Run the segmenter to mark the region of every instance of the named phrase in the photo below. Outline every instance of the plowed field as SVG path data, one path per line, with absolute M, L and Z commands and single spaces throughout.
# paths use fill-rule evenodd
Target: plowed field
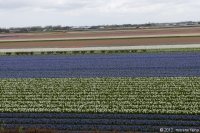
M 120 39 L 109 39 L 101 40 L 103 39 L 97 40 L 79 40 L 61 41 L 36 41 L 30 42 L 32 41 L 24 42 L 0 42 L 0 47 L 1 49 L 20 48 L 74 48 L 91 47 L 118 46 L 132 46 L 151 45 L 158 45 L 185 44 L 196 44 L 200 43 L 200 37 L 171 37 L 169 38 L 148 38 Z
M 164 45 L 187 44 L 200 44 L 200 28 L 196 27 L 197 28 L 184 28 L 152 29 L 145 29 L 129 30 L 107 31 L 97 31 L 93 32 L 89 31 L 79 32 L 66 32 L 38 33 L 16 34 L 0 34 L 0 49 L 21 48 L 71 48 L 94 47 L 98 47 L 121 46 L 127 46 L 160 45 Z
M 137 36 L 156 35 L 169 35 L 174 34 L 172 35 L 185 34 L 183 35 L 192 34 L 199 34 L 200 36 L 200 27 L 195 27 L 191 28 L 173 28 L 155 29 L 144 29 L 126 30 L 120 30 L 102 31 L 94 31 L 70 32 L 60 32 L 42 33 L 25 33 L 7 34 L 0 34 L 0 40 L 7 40 L 24 39 L 34 39 L 53 38 L 69 38 L 88 37 L 95 37 L 120 36 Z

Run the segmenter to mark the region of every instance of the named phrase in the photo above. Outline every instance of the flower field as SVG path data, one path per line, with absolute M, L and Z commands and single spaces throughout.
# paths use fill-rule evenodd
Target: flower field
M 27 129 L 32 128 L 52 129 L 70 131 L 115 131 L 155 132 L 182 129 L 186 129 L 200 131 L 200 53 L 181 53 L 162 53 L 140 54 L 84 55 L 60 56 L 4 56 L 0 57 L 0 121 L 1 129 L 6 128 L 10 129 L 22 127 Z
M 1 95 L 0 99 L 1 101 L 1 107 L 0 112 L 69 112 L 67 113 L 74 112 L 101 113 L 146 113 L 189 114 L 200 114 L 200 99 L 199 95 L 200 91 L 200 78 L 94 78 L 72 79 L 68 78 L 66 79 L 4 79 L 0 80 Z
M 200 76 L 200 53 L 183 53 L 162 53 L 140 54 L 121 54 L 105 55 L 101 54 L 97 55 L 83 55 L 61 56 L 2 56 L 0 59 L 0 78 L 79 78 L 114 77 L 187 77 Z
M 28 128 L 49 128 L 63 130 L 102 130 L 137 131 L 159 131 L 160 127 L 187 128 L 199 128 L 200 112 L 200 100 L 199 96 L 200 90 L 200 78 L 193 78 L 188 78 L 83 78 L 79 79 L 75 78 L 41 79 L 1 79 L 0 82 L 1 94 L 0 119 L 6 128 L 15 128 L 21 126 Z
M 104 130 L 110 131 L 114 130 L 119 131 L 130 131 L 151 132 L 157 132 L 165 128 L 170 128 L 177 129 L 183 128 L 194 129 L 198 130 L 200 122 L 200 115 L 176 115 L 142 114 L 76 114 L 72 113 L 68 114 L 62 113 L 51 113 L 53 114 L 45 113 L 11 113 L 13 114 L 7 113 L 0 113 L 3 117 L 0 118 L 0 120 L 4 120 L 4 124 L 6 128 L 15 128 L 21 126 L 28 128 L 49 128 L 63 130 L 73 130 L 77 131 L 86 130 L 93 130 L 93 131 L 97 130 L 106 131 Z M 10 123 L 6 125 L 5 123 Z

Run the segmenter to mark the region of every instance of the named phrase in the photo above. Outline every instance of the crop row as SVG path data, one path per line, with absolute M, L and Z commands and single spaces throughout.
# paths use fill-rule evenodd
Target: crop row
M 200 115 L 182 115 L 158 114 L 118 114 L 108 113 L 110 114 L 102 113 L 97 114 L 93 113 L 88 114 L 80 113 L 0 113 L 0 118 L 4 119 L 5 118 L 19 118 L 24 119 L 28 118 L 33 119 L 43 119 L 41 118 L 50 119 L 117 119 L 124 120 L 122 119 L 131 120 L 171 120 L 194 121 L 200 121 Z
M 103 55 L 96 55 L 58 56 L 4 56 L 0 58 L 0 78 L 81 78 L 112 77 L 187 77 L 200 76 L 200 53 L 160 53 L 158 54 L 125 54 Z
M 35 128 L 44 128 L 60 130 L 68 130 L 81 131 L 85 130 L 89 131 L 96 130 L 105 131 L 103 130 L 110 131 L 114 130 L 123 131 L 130 131 L 153 132 L 158 132 L 162 129 L 167 128 L 171 130 L 180 129 L 188 129 L 199 130 L 200 120 L 200 115 L 172 115 L 150 114 L 84 114 L 78 113 L 80 114 L 72 113 L 0 113 L 0 123 L 2 128 L 17 128 L 21 127 L 26 129 Z
M 158 49 L 160 50 L 156 49 L 148 49 L 150 50 L 146 49 L 130 50 L 93 50 L 77 51 L 56 51 L 40 52 L 8 52 L 0 53 L 0 55 L 9 56 L 15 56 L 20 55 L 20 56 L 43 55 L 78 55 L 82 54 L 80 55 L 89 54 L 114 54 L 119 53 L 117 54 L 121 53 L 119 54 L 128 53 L 146 53 L 169 52 L 199 52 L 200 50 L 200 49 L 195 49 L 190 48 L 186 49 Z
M 108 112 L 113 113 L 151 113 L 184 114 L 200 114 L 200 82 L 199 84 L 200 78 L 195 78 L 93 78 L 73 79 L 74 78 L 61 79 L 0 79 L 0 112 L 76 112 L 94 112 L 104 113 Z
M 40 70 L 40 67 L 36 70 L 30 70 L 30 69 L 26 71 L 22 70 L 1 70 L 0 74 L 0 78 L 93 78 L 100 77 L 98 78 L 109 77 L 199 77 L 200 75 L 200 70 L 199 72 L 200 67 L 198 68 L 189 67 L 185 68 L 180 68 L 178 67 L 173 69 L 165 68 L 146 68 L 142 67 L 138 68 L 131 67 L 129 68 L 118 68 L 120 69 L 110 68 L 111 69 L 106 68 L 105 70 L 101 69 L 96 69 L 90 68 L 87 70 L 84 68 L 80 68 L 79 70 L 75 69 L 67 70 L 68 69 L 62 70 L 54 70 L 56 69 L 48 70 Z
M 133 53 L 165 53 L 182 52 L 199 52 L 200 50 L 199 48 L 180 48 L 176 49 L 172 48 L 174 49 L 146 49 L 130 50 L 95 50 L 79 51 L 56 51 L 40 52 L 6 52 L 0 53 L 1 57 L 2 55 L 5 56 L 24 56 L 41 55 L 72 55 L 76 55 L 93 54 L 116 54 Z
M 21 124 L 58 124 L 75 125 L 90 125 L 94 124 L 95 125 L 103 125 L 101 124 L 110 125 L 143 125 L 166 126 L 199 126 L 200 124 L 200 122 L 198 121 L 187 121 L 179 120 L 181 121 L 167 120 L 134 120 L 112 119 L 50 119 L 42 118 L 38 119 L 22 118 L 24 119 L 18 118 L 0 118 L 0 121 L 3 121 L 4 123 Z

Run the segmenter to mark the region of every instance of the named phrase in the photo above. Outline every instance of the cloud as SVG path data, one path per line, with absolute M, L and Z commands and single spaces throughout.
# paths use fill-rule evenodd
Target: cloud
M 187 5 L 195 5 L 198 3 L 199 6 L 199 1 L 197 0 L 189 0 L 191 1 L 185 0 L 72 0 L 74 1 L 68 0 L 5 0 L 0 0 L 0 9 L 4 9 L 4 10 L 8 9 L 11 10 L 24 8 L 35 9 L 33 8 L 50 9 L 58 9 L 56 10 L 62 9 L 71 10 L 79 8 L 80 9 L 86 8 L 99 9 L 107 9 L 104 11 L 133 11 L 137 9 L 144 9 L 139 11 L 142 11 L 151 8 L 159 6 L 168 8 L 168 6 L 172 6 Z
M 57 10 L 65 8 L 66 10 L 73 9 L 81 8 L 88 5 L 90 1 L 91 2 L 93 1 L 87 0 L 78 0 L 74 1 L 68 0 L 5 0 L 0 0 L 0 9 L 2 9 L 7 10 L 5 9 L 13 10 L 26 8 L 31 10 L 36 8 L 47 9 L 57 9 Z
M 200 13 L 200 0 L 0 0 L 0 17 L 3 18 L 0 22 L 0 27 L 8 25 L 9 26 L 14 25 L 12 26 L 20 25 L 18 26 L 33 25 L 48 25 L 52 24 L 54 25 L 58 24 L 65 25 L 87 25 L 110 24 L 135 23 L 160 22 L 171 22 L 175 21 L 196 20 L 200 20 L 198 13 Z
M 82 12 L 81 10 L 88 9 L 98 12 L 115 12 L 119 13 L 119 12 L 123 13 L 130 12 L 145 12 L 161 10 L 168 9 L 173 9 L 177 8 L 177 10 L 180 8 L 190 8 L 191 10 L 194 8 L 199 8 L 200 3 L 199 0 L 189 0 L 191 1 L 185 0 L 72 0 L 74 1 L 68 0 L 5 0 L 0 0 L 0 9 L 3 10 L 13 10 L 20 9 L 35 10 L 33 9 L 55 10 L 60 11 L 58 10 L 65 11 L 78 10 Z

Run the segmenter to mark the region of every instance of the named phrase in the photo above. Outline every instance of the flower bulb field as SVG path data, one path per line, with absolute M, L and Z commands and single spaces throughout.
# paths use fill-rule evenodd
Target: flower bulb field
M 189 53 L 169 53 L 133 54 L 117 54 L 107 55 L 103 54 L 91 55 L 79 55 L 65 56 L 61 55 L 53 56 L 54 55 L 48 56 L 2 56 L 0 59 L 0 77 L 3 78 L 88 78 L 111 77 L 192 77 L 196 77 L 200 76 L 200 53 L 193 52 L 195 53 L 187 52 Z
M 77 55 L 47 55 L 13 56 L 0 56 L 0 118 L 1 130 L 22 128 L 23 129 L 50 129 L 63 132 L 70 131 L 80 132 L 81 131 L 104 131 L 135 132 L 153 132 L 176 131 L 184 129 L 191 131 L 200 131 L 200 52 L 178 52 L 166 53 L 147 53 L 99 54 Z

